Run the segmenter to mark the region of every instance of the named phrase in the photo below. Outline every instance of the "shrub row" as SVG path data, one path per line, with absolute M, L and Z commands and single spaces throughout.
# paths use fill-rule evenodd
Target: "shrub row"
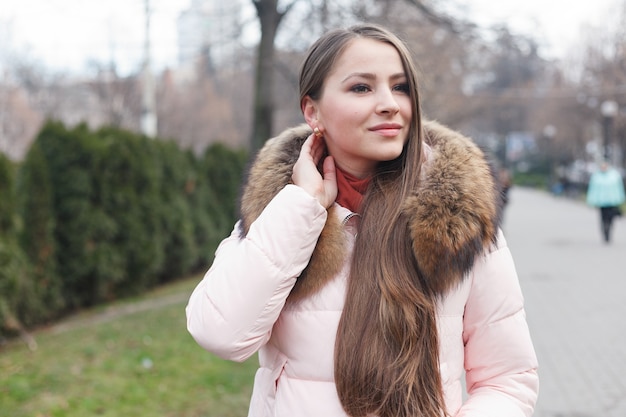
M 18 165 L 0 156 L 0 336 L 10 335 L 80 308 L 140 293 L 156 285 L 204 268 L 210 263 L 217 244 L 230 230 L 236 217 L 235 205 L 246 157 L 246 152 L 233 150 L 217 143 L 199 157 L 169 141 L 155 140 L 131 132 L 110 128 L 93 131 L 82 125 L 69 130 L 59 122 L 50 121 L 44 126 L 23 161 Z

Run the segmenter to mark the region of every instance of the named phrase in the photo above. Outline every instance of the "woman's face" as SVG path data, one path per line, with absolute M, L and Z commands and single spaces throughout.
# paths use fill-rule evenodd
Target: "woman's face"
M 384 42 L 363 38 L 357 38 L 350 43 L 339 58 L 326 80 L 319 100 L 315 101 L 307 97 L 305 103 L 312 117 L 306 119 L 312 127 L 317 126 L 323 133 L 329 153 L 333 156 L 337 165 L 346 172 L 360 178 L 371 175 L 379 161 L 387 161 L 397 158 L 401 153 L 408 135 L 412 114 L 412 103 L 409 95 L 407 80 L 399 54 L 393 46 Z M 308 113 L 305 106 L 305 118 Z

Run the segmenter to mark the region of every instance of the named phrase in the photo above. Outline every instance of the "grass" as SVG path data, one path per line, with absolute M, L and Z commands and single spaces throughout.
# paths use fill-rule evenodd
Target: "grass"
M 15 417 L 77 417 L 100 416 L 113 417 L 126 416 L 157 417 L 240 417 L 246 415 L 257 360 L 255 356 L 243 364 L 224 361 L 202 350 L 186 331 L 184 308 L 188 297 L 200 277 L 195 277 L 159 289 L 143 297 L 83 312 L 50 328 L 33 332 L 38 348 L 31 351 L 22 341 L 14 340 L 0 349 L 0 415 Z

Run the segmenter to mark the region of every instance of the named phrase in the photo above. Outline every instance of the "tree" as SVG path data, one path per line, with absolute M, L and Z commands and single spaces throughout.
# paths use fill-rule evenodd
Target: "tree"
M 106 65 L 94 61 L 89 65 L 93 68 L 95 76 L 87 84 L 90 89 L 97 98 L 102 116 L 102 120 L 103 124 L 114 127 L 138 130 L 141 110 L 141 94 L 138 76 L 119 77 L 115 65 L 112 64 Z
M 272 136 L 273 130 L 274 96 L 275 47 L 274 43 L 279 26 L 283 18 L 299 0 L 293 0 L 280 11 L 278 5 L 278 0 L 251 0 L 257 12 L 261 28 L 261 36 L 258 48 L 255 83 L 254 114 L 251 144 L 253 150 L 261 147 L 264 141 Z
M 50 181 L 48 165 L 40 145 L 37 141 L 30 149 L 20 167 L 18 186 L 17 190 L 19 195 L 19 210 L 23 224 L 20 233 L 20 243 L 32 268 L 31 276 L 34 286 L 31 296 L 45 306 L 37 320 L 55 318 L 64 306 L 62 291 L 63 284 L 61 277 L 57 274 L 56 253 L 54 238 L 54 214 L 52 185 Z
M 542 73 L 545 63 L 539 56 L 537 52 L 537 45 L 534 39 L 512 34 L 507 27 L 499 27 L 496 32 L 498 37 L 491 51 L 491 59 L 485 69 L 488 71 L 488 77 L 482 85 L 477 88 L 478 92 L 487 95 L 492 104 L 490 114 L 491 122 L 495 132 L 500 135 L 505 135 L 512 131 L 521 131 L 528 130 L 529 122 L 529 99 L 533 94 Z
M 626 1 L 622 1 L 620 13 L 615 13 L 612 20 L 605 21 L 601 27 L 588 29 L 587 43 L 584 47 L 584 56 L 580 78 L 578 82 L 588 98 L 589 120 L 602 124 L 601 103 L 607 100 L 614 101 L 620 109 L 612 119 L 612 133 L 609 139 L 613 145 L 618 145 L 621 149 L 621 161 L 614 161 L 626 166 L 626 118 L 623 111 L 626 107 L 626 30 L 624 24 L 626 24 Z
M 42 118 L 31 105 L 27 91 L 19 86 L 13 86 L 6 84 L 0 86 L 0 151 L 15 161 L 23 157 L 31 143 L 33 138 L 42 122 Z
M 201 154 L 211 143 L 218 142 L 228 143 L 234 146 L 241 146 L 243 141 L 237 141 L 243 134 L 235 130 L 234 113 L 234 106 L 241 107 L 241 103 L 232 103 L 217 87 L 218 81 L 207 72 L 202 70 L 203 66 L 201 61 L 195 76 L 189 80 L 177 82 L 170 71 L 164 73 L 159 91 L 159 99 L 157 103 L 160 136 L 166 138 L 174 138 L 179 145 L 187 149 L 191 149 L 197 154 Z M 238 82 L 249 84 L 242 75 Z
M 24 329 L 43 315 L 41 311 L 47 307 L 35 294 L 39 291 L 31 278 L 31 269 L 24 253 L 18 243 L 18 227 L 14 181 L 15 166 L 4 154 L 0 153 L 0 207 L 0 337 L 7 335 L 19 334 L 28 344 L 32 350 L 37 346 L 34 340 Z

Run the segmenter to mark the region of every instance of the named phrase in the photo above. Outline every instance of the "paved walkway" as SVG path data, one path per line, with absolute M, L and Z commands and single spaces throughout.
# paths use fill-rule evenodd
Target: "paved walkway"
M 606 245 L 601 238 L 598 212 L 582 203 L 523 188 L 516 187 L 511 190 L 511 201 L 505 216 L 504 231 L 513 254 L 526 301 L 527 316 L 540 364 L 540 394 L 534 417 L 626 417 L 626 218 L 617 219 L 613 232 L 613 243 Z

